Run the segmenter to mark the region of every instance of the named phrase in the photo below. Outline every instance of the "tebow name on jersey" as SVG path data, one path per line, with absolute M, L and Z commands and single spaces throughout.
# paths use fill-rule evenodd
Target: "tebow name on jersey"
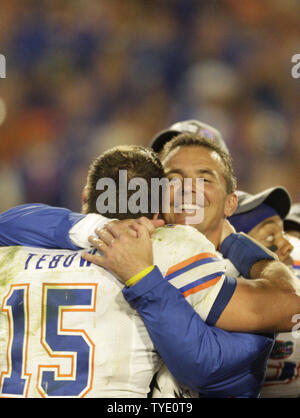
M 69 268 L 73 264 L 74 260 L 78 263 L 79 261 L 79 267 L 88 267 L 92 264 L 83 259 L 77 251 L 76 253 L 66 254 L 58 254 L 54 255 L 46 254 L 40 254 L 30 253 L 25 263 L 24 269 L 29 270 L 33 269 L 36 270 L 60 268 Z M 97 251 L 95 249 L 88 251 L 93 254 Z

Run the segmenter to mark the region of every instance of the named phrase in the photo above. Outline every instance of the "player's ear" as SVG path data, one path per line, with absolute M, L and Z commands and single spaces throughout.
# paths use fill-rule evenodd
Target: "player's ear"
M 87 201 L 87 186 L 84 186 L 83 190 L 82 191 L 82 197 L 81 195 L 82 201 L 82 205 L 85 205 Z
M 232 215 L 234 215 L 233 214 L 237 208 L 238 204 L 238 198 L 236 193 L 230 193 L 226 198 L 224 209 L 224 214 L 226 218 Z
M 81 197 L 82 201 L 82 213 L 88 213 L 87 210 L 88 212 L 87 197 L 87 186 L 85 186 L 82 191 Z

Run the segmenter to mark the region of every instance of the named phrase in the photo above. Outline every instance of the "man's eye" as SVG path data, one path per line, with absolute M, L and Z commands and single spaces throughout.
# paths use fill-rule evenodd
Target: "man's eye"
M 171 187 L 175 189 L 182 188 L 182 178 L 178 177 L 171 177 L 173 178 L 168 177 L 169 182 L 168 186 L 169 188 Z
M 211 182 L 210 178 L 202 177 L 200 178 L 205 182 Z
M 274 236 L 273 234 L 270 235 L 265 238 L 266 243 L 267 242 L 268 243 L 272 243 L 273 242 L 275 237 Z
M 178 180 L 182 180 L 182 176 L 179 174 L 170 174 L 169 176 L 168 174 L 168 179 L 173 182 L 173 181 L 176 182 Z

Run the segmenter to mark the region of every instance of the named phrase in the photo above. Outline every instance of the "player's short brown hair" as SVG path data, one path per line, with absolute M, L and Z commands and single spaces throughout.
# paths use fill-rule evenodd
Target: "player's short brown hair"
M 151 213 L 151 179 L 156 178 L 160 179 L 164 177 L 164 170 L 160 160 L 155 152 L 150 148 L 133 145 L 117 146 L 105 152 L 93 161 L 88 172 L 86 187 L 86 202 L 83 206 L 83 213 L 99 213 L 97 209 L 97 202 L 100 192 L 97 188 L 97 182 L 103 178 L 108 178 L 113 180 L 116 186 L 116 212 L 112 213 L 106 212 L 104 215 L 108 218 L 117 218 L 121 220 L 129 218 L 137 218 L 141 216 L 145 216 L 151 219 L 155 213 Z M 147 181 L 148 189 L 148 211 L 145 213 L 120 213 L 119 206 L 119 196 L 120 192 L 119 175 L 120 170 L 127 170 L 127 186 L 131 179 L 136 178 L 142 178 Z M 127 190 L 127 198 L 129 198 L 136 191 Z
M 178 147 L 197 146 L 206 148 L 216 152 L 220 156 L 223 166 L 223 176 L 225 180 L 226 184 L 226 190 L 228 194 L 233 193 L 236 189 L 237 185 L 237 181 L 234 173 L 231 156 L 222 150 L 219 145 L 212 141 L 199 135 L 190 133 L 184 133 L 176 136 L 171 140 L 165 144 L 160 154 L 160 158 L 162 162 L 165 160 L 169 153 Z

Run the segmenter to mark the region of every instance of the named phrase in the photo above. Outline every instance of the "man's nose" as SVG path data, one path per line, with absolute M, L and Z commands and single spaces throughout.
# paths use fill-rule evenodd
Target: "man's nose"
M 278 247 L 277 255 L 278 253 L 279 258 L 285 259 L 286 258 L 290 255 L 293 250 L 294 246 L 290 243 L 289 239 L 288 241 L 285 237 L 280 238 L 282 239 L 278 239 L 277 245 Z

